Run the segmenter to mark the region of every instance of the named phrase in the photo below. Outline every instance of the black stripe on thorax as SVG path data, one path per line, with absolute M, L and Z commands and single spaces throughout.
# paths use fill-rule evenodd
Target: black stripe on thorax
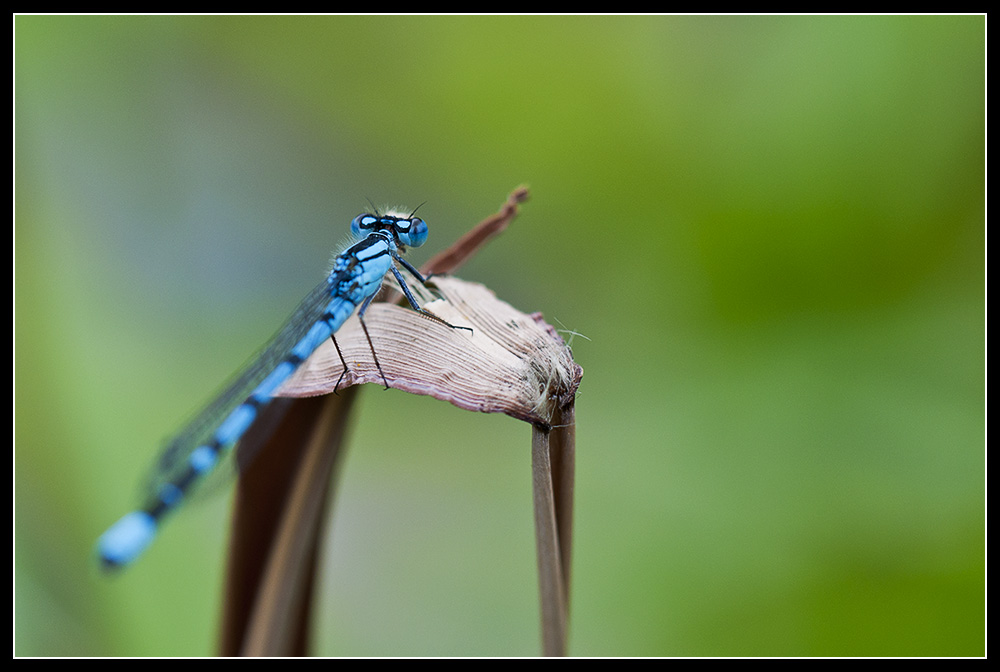
M 361 262 L 360 254 L 375 244 L 386 244 L 386 249 L 376 254 L 364 257 L 363 261 L 367 261 L 389 253 L 392 247 L 392 240 L 386 233 L 376 232 L 371 234 L 367 237 L 347 250 L 342 256 L 347 256 L 353 258 L 352 261 Z

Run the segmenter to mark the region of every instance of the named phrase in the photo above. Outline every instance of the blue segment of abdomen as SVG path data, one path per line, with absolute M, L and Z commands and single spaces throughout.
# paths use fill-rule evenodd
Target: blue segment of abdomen
M 143 552 L 155 536 L 157 523 L 153 516 L 144 511 L 133 511 L 126 515 L 105 532 L 98 540 L 98 549 L 102 561 L 105 565 L 116 566 L 130 563 Z

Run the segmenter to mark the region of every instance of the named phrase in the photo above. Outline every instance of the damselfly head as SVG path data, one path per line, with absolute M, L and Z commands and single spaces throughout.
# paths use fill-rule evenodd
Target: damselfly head
M 382 231 L 392 234 L 399 244 L 409 247 L 419 247 L 426 241 L 429 229 L 423 220 L 414 216 L 415 210 L 407 215 L 394 210 L 379 214 L 366 213 L 356 216 L 351 224 L 351 232 L 357 239 L 377 231 Z

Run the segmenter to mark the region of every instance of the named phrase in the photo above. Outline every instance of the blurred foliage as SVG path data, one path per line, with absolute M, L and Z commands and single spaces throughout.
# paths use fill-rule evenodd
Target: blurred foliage
M 366 200 L 417 205 L 432 228 L 429 243 L 410 257 L 419 264 L 490 212 L 522 181 L 533 189 L 520 219 L 461 273 L 517 306 L 588 337 L 572 343 L 585 374 L 578 403 L 578 482 L 570 650 L 577 655 L 985 655 L 985 17 L 157 17 L 16 16 L 15 26 L 15 519 L 15 655 L 204 655 L 213 652 L 225 542 L 227 498 L 209 496 L 174 519 L 144 559 L 114 580 L 97 575 L 90 549 L 96 536 L 132 504 L 136 486 L 162 440 L 264 341 L 318 278 Z M 430 399 L 366 390 L 331 523 L 318 608 L 317 653 L 329 655 L 534 655 L 539 649 L 527 427 L 509 419 L 469 414 Z

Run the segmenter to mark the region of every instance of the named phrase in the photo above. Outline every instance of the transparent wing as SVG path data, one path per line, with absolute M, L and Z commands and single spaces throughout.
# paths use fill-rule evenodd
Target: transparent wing
M 156 493 L 162 484 L 170 482 L 186 468 L 189 455 L 199 446 L 209 441 L 217 427 L 234 409 L 245 401 L 255 389 L 289 354 L 292 349 L 325 313 L 332 299 L 330 281 L 325 279 L 306 296 L 283 326 L 272 338 L 248 363 L 241 371 L 234 375 L 216 398 L 169 441 L 154 465 L 146 483 L 146 493 Z

